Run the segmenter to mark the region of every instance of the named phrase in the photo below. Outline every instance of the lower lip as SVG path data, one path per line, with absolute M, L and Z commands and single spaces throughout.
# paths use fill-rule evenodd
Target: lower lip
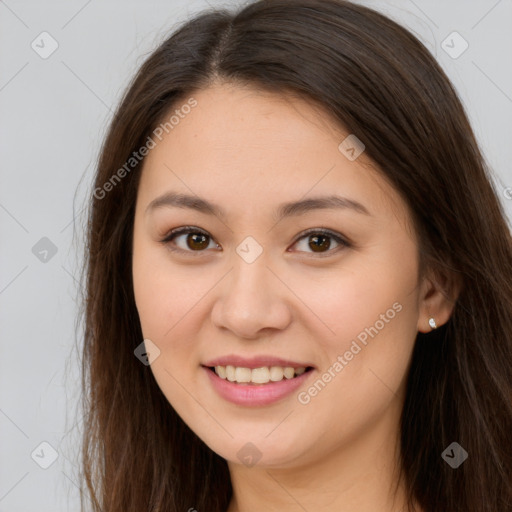
M 313 370 L 310 370 L 297 377 L 276 382 L 270 382 L 266 384 L 238 384 L 221 378 L 213 371 L 208 368 L 203 367 L 209 377 L 214 388 L 219 395 L 226 400 L 235 404 L 245 406 L 265 406 L 276 402 L 290 395 L 300 387 L 309 377 Z

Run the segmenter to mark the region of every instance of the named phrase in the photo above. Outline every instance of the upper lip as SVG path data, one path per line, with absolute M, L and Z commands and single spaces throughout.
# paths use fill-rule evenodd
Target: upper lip
M 272 356 L 263 355 L 250 357 L 246 357 L 235 355 L 227 355 L 207 361 L 202 365 L 207 367 L 224 366 L 228 366 L 228 365 L 253 369 L 263 367 L 267 367 L 276 366 L 298 368 L 303 367 L 305 368 L 314 366 L 309 363 L 298 362 Z

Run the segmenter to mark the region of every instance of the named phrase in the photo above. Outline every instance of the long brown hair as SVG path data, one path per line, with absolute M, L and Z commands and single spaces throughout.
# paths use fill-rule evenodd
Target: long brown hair
M 135 202 L 143 160 L 126 164 L 147 141 L 160 121 L 195 91 L 220 81 L 248 84 L 279 94 L 293 93 L 325 107 L 330 114 L 365 143 L 366 152 L 409 205 L 419 238 L 422 270 L 432 269 L 447 286 L 457 278 L 463 285 L 450 321 L 429 335 L 418 333 L 411 363 L 401 424 L 401 466 L 411 511 L 417 502 L 426 512 L 511 512 L 512 506 L 512 251 L 510 228 L 463 108 L 449 80 L 426 48 L 408 31 L 376 11 L 342 0 L 259 0 L 233 12 L 224 9 L 201 12 L 178 29 L 149 56 L 136 75 L 120 103 L 103 144 L 89 208 L 84 286 L 83 404 L 84 418 L 82 477 L 86 487 L 82 511 L 92 503 L 94 512 L 180 512 L 195 508 L 200 512 L 225 512 L 232 494 L 227 462 L 209 449 L 180 419 L 159 388 L 150 370 L 133 355 L 143 338 L 133 296 L 131 258 Z M 455 440 L 469 453 L 468 460 L 455 470 L 444 461 L 440 454 Z

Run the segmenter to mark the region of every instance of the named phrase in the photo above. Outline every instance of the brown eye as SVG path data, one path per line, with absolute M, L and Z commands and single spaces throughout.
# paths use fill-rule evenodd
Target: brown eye
M 161 242 L 167 246 L 171 251 L 199 255 L 206 252 L 206 249 L 211 248 L 218 249 L 219 247 L 208 233 L 192 226 L 187 226 L 172 230 Z M 320 228 L 308 232 L 303 234 L 293 245 L 299 245 L 307 242 L 299 252 L 304 252 L 315 253 L 328 256 L 333 253 L 338 249 L 352 246 L 349 242 L 336 233 Z M 337 245 L 332 249 L 333 243 Z
M 331 244 L 329 236 L 323 235 L 310 235 L 309 238 L 309 247 L 315 252 L 322 252 L 329 249 Z
M 208 233 L 193 227 L 183 227 L 171 231 L 162 242 L 163 243 L 169 246 L 169 250 L 180 252 L 198 253 L 205 252 L 204 250 L 208 248 L 213 241 Z M 218 246 L 214 242 L 214 247 Z
M 200 250 L 206 248 L 209 244 L 208 236 L 201 233 L 191 233 L 186 236 L 186 240 L 187 246 L 191 249 L 196 250 Z
M 298 245 L 302 244 L 301 252 L 326 253 L 332 253 L 337 252 L 336 249 L 346 247 L 350 247 L 349 243 L 339 235 L 333 232 L 323 229 L 315 229 L 317 230 L 312 230 L 302 235 L 294 245 Z M 337 245 L 332 249 L 333 242 Z

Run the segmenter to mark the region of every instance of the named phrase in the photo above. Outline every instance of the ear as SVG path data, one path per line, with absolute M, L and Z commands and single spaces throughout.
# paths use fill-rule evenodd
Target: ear
M 442 273 L 439 271 L 431 271 L 428 275 L 423 278 L 419 299 L 419 315 L 417 328 L 419 332 L 426 333 L 430 332 L 434 329 L 429 325 L 429 319 L 433 317 L 438 328 L 446 323 L 449 319 L 453 311 L 456 302 L 462 288 L 462 281 L 459 275 L 453 272 Z

